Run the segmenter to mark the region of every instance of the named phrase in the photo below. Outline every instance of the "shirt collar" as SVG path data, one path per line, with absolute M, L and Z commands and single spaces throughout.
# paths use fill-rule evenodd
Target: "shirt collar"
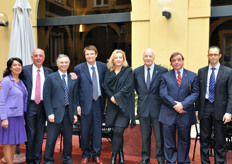
M 87 61 L 88 68 L 91 69 L 92 66 L 94 66 L 96 70 L 97 67 L 96 64 L 96 61 L 94 65 L 90 65 Z
M 58 72 L 62 79 L 62 75 L 65 74 L 66 76 L 64 77 L 67 77 L 67 71 L 66 73 L 62 73 L 59 69 Z
M 219 70 L 220 66 L 220 63 L 218 63 L 214 68 L 217 70 Z M 209 63 L 209 69 L 210 71 L 212 67 Z
M 153 70 L 155 66 L 154 62 L 150 67 L 150 70 Z M 145 65 L 144 66 L 144 67 L 146 71 L 148 67 Z

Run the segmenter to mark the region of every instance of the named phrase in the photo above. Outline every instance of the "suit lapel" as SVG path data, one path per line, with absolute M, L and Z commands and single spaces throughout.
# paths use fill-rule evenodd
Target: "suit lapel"
M 49 73 L 48 70 L 44 67 L 43 66 L 44 74 L 45 78 Z
M 215 86 L 224 72 L 223 70 L 224 70 L 223 66 L 221 65 L 220 65 L 217 76 Z
M 86 75 L 90 82 L 92 83 L 92 81 L 89 70 L 87 63 L 88 62 L 86 62 L 83 67 L 84 67 L 83 71 Z
M 156 68 L 158 67 L 154 65 L 154 68 L 152 76 L 151 85 L 152 83 L 156 77 L 159 72 L 160 71 Z
M 147 88 L 145 80 L 144 65 L 139 71 L 139 75 L 142 80 L 145 87 L 146 88 Z
M 32 84 L 33 78 L 33 66 L 32 68 L 33 65 L 34 64 L 30 65 L 31 66 L 27 68 L 30 68 L 26 70 L 30 73 L 28 73 L 30 81 L 31 81 L 31 85 Z
M 67 75 L 68 83 L 68 89 L 69 91 L 72 84 L 71 81 L 71 77 L 68 73 Z
M 100 82 L 102 78 L 102 72 L 101 74 L 102 69 L 97 61 L 96 62 L 98 72 L 97 70 L 98 73 L 99 81 Z
M 186 82 L 187 76 L 187 71 L 184 69 L 183 68 L 183 73 L 180 87 Z M 176 81 L 177 81 L 177 80 L 176 79 Z
M 207 85 L 208 71 L 208 67 L 206 67 L 202 72 L 202 81 L 204 82 L 202 82 L 204 89 L 205 92 Z
M 178 84 L 177 79 L 175 74 L 175 70 L 174 69 L 170 71 L 173 71 L 171 73 L 171 77 L 175 83 L 176 86 L 179 87 Z
M 57 71 L 55 75 L 55 78 L 59 84 L 60 84 L 63 89 L 64 89 L 63 86 L 61 78 L 59 72 Z

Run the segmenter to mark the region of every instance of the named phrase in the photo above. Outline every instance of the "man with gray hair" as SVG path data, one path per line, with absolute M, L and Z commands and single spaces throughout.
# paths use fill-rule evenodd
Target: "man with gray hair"
M 66 74 L 70 64 L 70 60 L 68 56 L 63 54 L 60 54 L 57 59 L 58 71 L 51 74 L 46 78 L 43 91 L 45 112 L 48 119 L 47 128 L 47 139 L 45 151 L 44 156 L 44 163 L 54 163 L 53 152 L 54 154 L 54 149 L 58 135 L 59 135 L 61 126 L 62 126 L 64 139 L 63 145 L 63 149 L 62 160 L 64 164 L 72 164 L 71 158 L 72 148 L 72 139 L 73 123 L 77 123 L 77 108 L 76 97 L 77 89 L 76 80 L 72 80 L 70 74 Z
M 137 104 L 138 110 L 137 110 L 139 117 L 140 122 L 142 137 L 142 160 L 140 164 L 150 164 L 150 153 L 151 141 L 152 127 L 154 132 L 156 143 L 156 158 L 159 164 L 164 164 L 164 160 L 163 137 L 162 132 L 161 125 L 158 120 L 160 111 L 161 104 L 161 100 L 159 94 L 160 78 L 163 73 L 167 72 L 167 69 L 161 66 L 155 64 L 154 61 L 155 57 L 154 50 L 148 47 L 143 53 L 143 57 L 144 65 L 137 68 L 134 71 L 135 88 L 138 95 L 138 106 Z

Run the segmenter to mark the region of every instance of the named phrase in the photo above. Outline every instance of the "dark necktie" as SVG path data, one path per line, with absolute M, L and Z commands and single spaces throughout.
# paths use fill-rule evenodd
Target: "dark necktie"
M 36 104 L 39 104 L 41 100 L 41 88 L 40 73 L 40 69 L 37 70 L 36 80 L 35 95 L 35 100 L 34 100 Z
M 177 80 L 179 88 L 180 87 L 182 79 L 180 72 L 181 71 L 178 71 L 178 75 Z
M 209 86 L 209 98 L 208 98 L 211 103 L 214 101 L 214 96 L 215 82 L 215 73 L 214 72 L 215 68 L 211 68 L 212 72 L 210 77 Z
M 98 84 L 97 77 L 96 73 L 95 68 L 94 66 L 91 67 L 92 71 L 92 76 L 93 90 L 93 99 L 96 101 L 98 98 Z
M 147 88 L 149 91 L 150 85 L 150 68 L 147 68 L 147 78 L 146 82 Z
M 62 75 L 62 83 L 65 93 L 64 102 L 65 106 L 69 105 L 68 94 L 68 90 L 67 85 L 65 80 L 65 76 L 67 75 L 63 74 Z

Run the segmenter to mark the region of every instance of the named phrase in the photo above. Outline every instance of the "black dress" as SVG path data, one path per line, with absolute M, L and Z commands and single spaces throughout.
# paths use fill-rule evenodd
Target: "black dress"
M 105 88 L 105 93 L 107 94 L 108 98 L 106 112 L 106 126 L 116 126 L 124 128 L 128 126 L 130 119 L 131 121 L 132 128 L 135 124 L 135 120 L 134 111 L 135 103 L 134 86 L 132 69 L 129 67 L 122 67 L 120 72 L 116 75 L 115 71 L 111 71 L 111 72 L 108 70 L 105 75 L 105 79 L 103 85 L 104 90 Z M 111 102 L 110 99 L 114 95 L 117 105 Z

